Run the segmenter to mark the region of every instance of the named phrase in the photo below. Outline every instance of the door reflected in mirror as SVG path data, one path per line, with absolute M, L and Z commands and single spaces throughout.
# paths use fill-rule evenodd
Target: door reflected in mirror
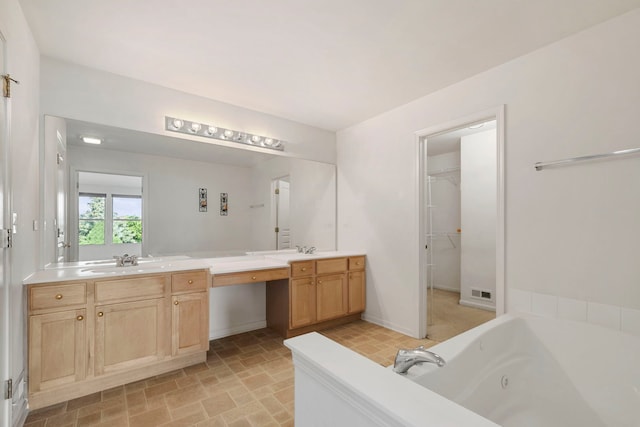
M 320 250 L 336 250 L 336 165 L 288 157 L 284 155 L 258 152 L 156 134 L 146 133 L 45 115 L 45 156 L 42 174 L 44 188 L 43 265 L 63 261 L 110 259 L 113 255 L 134 254 L 142 256 L 183 255 L 206 257 L 243 255 L 247 252 L 290 248 L 297 246 L 315 246 Z M 116 177 L 137 179 L 136 191 L 119 188 L 116 184 L 105 184 L 99 188 L 84 184 L 85 179 Z M 199 209 L 199 191 L 202 187 L 207 189 L 209 204 L 216 203 L 221 193 L 227 193 L 227 215 L 220 215 L 220 210 L 211 208 L 204 212 Z M 62 172 L 58 172 L 59 165 L 56 160 L 58 143 L 66 150 Z M 81 141 L 84 135 L 102 140 L 101 145 L 90 145 Z M 68 248 L 59 252 L 58 224 L 63 226 L 60 231 Z M 66 211 L 63 221 L 57 221 L 58 207 Z M 141 210 L 134 212 L 132 205 L 136 196 Z M 277 199 L 273 194 L 276 187 L 281 193 Z M 98 218 L 102 204 L 104 208 L 103 216 Z M 97 235 L 105 237 L 97 241 Z

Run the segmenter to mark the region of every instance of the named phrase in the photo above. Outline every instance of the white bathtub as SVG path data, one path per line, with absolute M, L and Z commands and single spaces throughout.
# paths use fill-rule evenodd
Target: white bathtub
M 506 315 L 429 349 L 439 354 L 448 362 L 442 369 L 428 363 L 412 367 L 405 377 L 502 426 L 586 427 L 607 426 L 640 426 L 640 338 L 589 324 L 526 315 L 516 316 Z

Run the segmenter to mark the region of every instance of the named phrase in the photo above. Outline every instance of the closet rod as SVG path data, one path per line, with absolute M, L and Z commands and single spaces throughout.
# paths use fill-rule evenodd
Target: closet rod
M 537 162 L 534 166 L 536 171 L 540 171 L 544 168 L 550 166 L 563 166 L 571 164 L 577 162 L 600 159 L 619 156 L 625 155 L 636 154 L 640 154 L 640 148 L 635 148 L 633 149 L 628 149 L 620 150 L 609 153 L 607 153 L 570 158 L 561 160 L 545 162 Z

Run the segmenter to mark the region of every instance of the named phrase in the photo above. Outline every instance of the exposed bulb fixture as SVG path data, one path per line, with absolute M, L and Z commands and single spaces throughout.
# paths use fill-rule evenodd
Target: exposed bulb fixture
M 98 145 L 102 143 L 102 140 L 99 138 L 91 137 L 87 137 L 85 136 L 81 138 L 83 142 L 90 144 Z
M 260 135 L 248 133 L 231 129 L 222 128 L 212 125 L 165 116 L 165 129 L 169 131 L 208 138 L 217 139 L 229 142 L 261 147 L 280 151 L 284 151 L 284 142 L 276 139 Z
M 184 124 L 183 120 L 177 119 L 172 119 L 171 124 L 172 125 L 174 129 L 178 130 L 182 128 Z

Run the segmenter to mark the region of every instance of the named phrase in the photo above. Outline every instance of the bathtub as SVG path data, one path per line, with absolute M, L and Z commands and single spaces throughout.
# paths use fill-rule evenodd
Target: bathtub
M 430 390 L 499 425 L 525 427 L 531 426 L 560 427 L 640 426 L 640 338 L 590 324 L 526 315 L 505 315 L 429 349 L 439 354 L 448 362 L 443 369 L 429 363 L 412 367 L 405 378 Z

